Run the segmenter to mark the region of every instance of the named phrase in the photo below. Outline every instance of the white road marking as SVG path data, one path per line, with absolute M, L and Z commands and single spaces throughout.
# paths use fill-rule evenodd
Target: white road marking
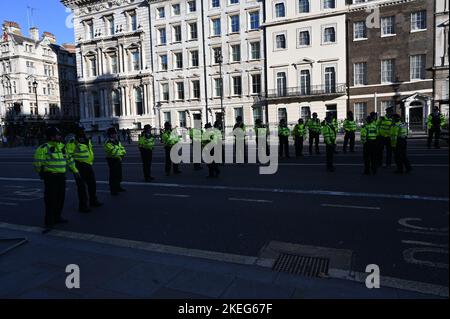
M 11 206 L 18 206 L 18 204 L 16 203 L 0 202 L 0 205 Z
M 448 250 L 449 246 L 447 245 L 437 244 L 433 243 L 420 241 L 408 240 L 402 240 L 402 243 L 406 244 L 415 245 L 429 246 L 434 247 L 447 248 Z
M 447 232 L 443 232 L 425 231 L 420 230 L 402 229 L 398 229 L 397 231 L 408 233 L 421 234 L 425 235 L 442 236 L 449 236 L 449 233 Z
M 265 203 L 273 203 L 273 201 L 269 200 L 254 199 L 242 198 L 228 198 L 229 201 L 239 201 L 248 202 Z
M 418 247 L 414 248 L 410 248 L 403 251 L 403 256 L 404 260 L 408 263 L 421 265 L 436 268 L 449 269 L 449 264 L 444 263 L 425 260 L 420 259 L 415 257 L 415 254 L 419 253 L 422 254 L 426 253 L 429 254 L 442 254 L 447 255 L 447 261 L 448 259 L 448 248 L 446 249 L 430 247 Z
M 246 187 L 203 185 L 181 184 L 157 183 L 131 182 L 122 182 L 123 185 L 133 186 L 154 187 L 163 187 L 185 189 L 234 191 L 251 192 L 280 193 L 283 194 L 311 195 L 322 196 L 350 197 L 377 198 L 407 200 L 449 202 L 449 197 L 441 197 L 401 194 L 389 194 L 375 193 L 353 192 L 332 191 L 322 190 L 305 190 L 268 188 Z M 41 182 L 41 179 L 25 178 L 10 178 L 0 177 L 0 181 L 29 182 Z M 109 185 L 109 181 L 97 181 L 97 184 Z M 71 183 L 75 183 L 75 180 L 67 180 Z
M 410 224 L 409 221 L 422 221 L 422 219 L 420 218 L 403 218 L 398 221 L 398 223 L 401 225 L 405 227 L 417 230 L 420 230 L 434 232 L 434 231 L 441 232 L 448 232 L 449 228 L 448 227 L 442 228 L 423 227 Z
M 381 210 L 381 208 L 380 207 L 376 207 L 360 206 L 345 205 L 331 204 L 321 204 L 322 207 L 326 207 L 341 208 L 359 209 L 372 210 Z
M 167 197 L 184 198 L 188 198 L 192 196 L 188 195 L 174 194 L 162 194 L 156 193 L 154 194 L 152 195 L 154 196 L 163 197 Z

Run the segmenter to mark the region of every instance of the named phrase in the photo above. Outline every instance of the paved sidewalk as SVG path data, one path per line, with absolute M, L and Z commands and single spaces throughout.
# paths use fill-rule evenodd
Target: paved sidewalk
M 147 298 L 188 299 L 219 298 L 243 299 L 248 298 L 264 299 L 337 298 L 433 298 L 433 296 L 387 288 L 369 290 L 363 284 L 346 280 L 309 278 L 273 272 L 269 269 L 253 265 L 244 265 L 159 253 L 92 242 L 86 240 L 63 238 L 50 235 L 0 228 L 0 238 L 15 238 L 26 237 L 28 242 L 0 256 L 0 298 Z M 81 288 L 69 290 L 65 285 L 66 276 L 65 269 L 68 264 L 77 264 L 80 268 Z M 8 245 L 4 241 L 0 241 L 0 251 L 4 251 Z

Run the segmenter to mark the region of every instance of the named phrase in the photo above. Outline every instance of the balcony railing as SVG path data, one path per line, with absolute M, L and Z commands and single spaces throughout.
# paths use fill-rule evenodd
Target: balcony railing
M 338 84 L 334 85 L 315 85 L 315 86 L 299 88 L 300 87 L 286 88 L 281 88 L 269 90 L 268 94 L 268 98 L 275 99 L 273 98 L 306 97 L 314 96 L 333 95 L 344 95 L 346 92 L 346 84 Z

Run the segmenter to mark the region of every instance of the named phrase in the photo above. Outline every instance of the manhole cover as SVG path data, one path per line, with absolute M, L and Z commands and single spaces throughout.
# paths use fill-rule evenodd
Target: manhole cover
M 289 254 L 282 253 L 277 259 L 273 267 L 274 271 L 287 273 L 311 277 L 322 277 L 328 275 L 329 263 L 329 258 L 312 257 Z

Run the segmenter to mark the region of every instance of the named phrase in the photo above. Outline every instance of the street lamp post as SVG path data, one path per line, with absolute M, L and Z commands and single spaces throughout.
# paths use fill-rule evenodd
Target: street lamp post
M 38 99 L 37 90 L 38 84 L 36 80 L 33 83 L 33 87 L 35 95 L 36 105 L 36 112 L 37 110 L 36 114 L 37 113 L 36 115 L 38 115 Z
M 160 103 L 162 102 L 157 102 L 156 104 L 156 108 L 158 112 L 158 128 L 160 132 L 161 129 L 161 115 L 160 113 L 162 104 Z
M 220 97 L 222 116 L 222 134 L 224 138 L 225 136 L 225 113 L 223 101 L 224 96 L 223 92 L 224 92 L 223 87 L 224 83 L 223 82 L 222 65 L 223 61 L 222 51 L 221 50 L 217 50 L 216 53 L 215 58 L 219 65 L 220 81 L 220 86 L 221 84 L 220 91 Z

